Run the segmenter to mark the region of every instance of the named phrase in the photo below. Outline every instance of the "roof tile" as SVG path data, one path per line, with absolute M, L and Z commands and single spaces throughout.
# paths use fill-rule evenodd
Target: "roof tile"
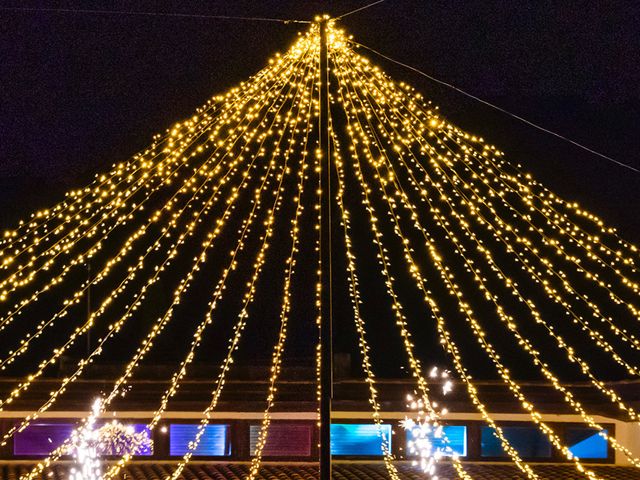
M 181 476 L 185 480 L 244 480 L 249 472 L 249 464 L 192 463 L 188 465 Z M 262 467 L 257 480 L 317 480 L 318 476 L 317 464 L 267 464 Z M 387 480 L 388 476 L 384 464 L 378 463 L 335 463 L 333 474 L 334 480 Z M 465 468 L 474 480 L 518 480 L 527 478 L 512 464 L 466 463 Z M 175 463 L 151 463 L 133 462 L 124 469 L 117 480 L 163 480 L 175 469 Z M 587 477 L 575 470 L 572 465 L 550 465 L 535 465 L 534 468 L 541 480 L 581 480 Z M 594 465 L 589 467 L 603 480 L 640 480 L 640 469 L 631 467 Z M 4 480 L 19 480 L 20 476 L 29 470 L 30 464 L 0 463 L 0 478 Z M 70 464 L 61 463 L 53 466 L 42 474 L 37 480 L 67 480 Z M 398 462 L 397 467 L 402 480 L 424 480 L 424 474 L 406 462 Z M 440 463 L 438 473 L 440 480 L 458 480 L 452 465 L 447 463 Z

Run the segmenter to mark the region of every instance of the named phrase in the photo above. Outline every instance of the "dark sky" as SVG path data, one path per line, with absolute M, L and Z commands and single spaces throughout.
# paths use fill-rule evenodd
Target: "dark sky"
M 86 184 L 94 174 L 144 148 L 152 137 L 175 121 L 189 116 L 205 99 L 232 86 L 259 70 L 274 51 L 283 51 L 305 26 L 190 18 L 0 11 L 0 225 L 10 225 L 33 210 L 58 202 L 66 190 Z M 640 66 L 640 7 L 636 2 L 610 1 L 464 1 L 460 2 L 391 0 L 344 19 L 342 24 L 360 42 L 628 164 L 640 168 Z M 509 158 L 519 162 L 553 190 L 588 207 L 618 227 L 626 238 L 640 244 L 640 174 L 625 170 L 432 83 L 425 78 L 370 55 L 392 75 L 412 84 L 437 104 L 451 121 L 501 147 Z M 351 2 L 278 1 L 138 2 L 0 2 L 3 7 L 82 8 L 274 17 L 309 19 L 319 12 L 341 14 L 367 2 Z
M 189 115 L 204 99 L 231 86 L 258 70 L 272 51 L 284 49 L 303 26 L 181 18 L 106 16 L 83 14 L 21 13 L 0 11 L 0 175 L 3 206 L 18 202 L 29 210 L 55 201 L 59 192 L 84 183 L 92 174 L 144 147 L 151 135 L 162 130 L 171 122 Z M 504 107 L 622 161 L 639 167 L 640 71 L 636 63 L 640 55 L 640 8 L 636 2 L 595 1 L 554 2 L 472 1 L 458 2 L 390 0 L 344 20 L 343 24 L 357 40 Z M 579 199 L 628 233 L 628 237 L 640 241 L 640 223 L 636 198 L 640 177 L 531 129 L 417 76 L 376 59 L 394 75 L 414 84 L 454 121 L 496 143 L 554 189 Z M 343 13 L 365 2 L 304 2 L 283 0 L 255 2 L 0 2 L 4 6 L 75 7 L 213 14 L 309 18 L 317 12 Z M 13 208 L 0 216 L 5 224 L 17 214 Z

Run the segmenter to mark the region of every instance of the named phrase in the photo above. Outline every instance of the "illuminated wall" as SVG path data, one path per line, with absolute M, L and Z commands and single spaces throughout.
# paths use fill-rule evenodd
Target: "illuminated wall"
M 373 424 L 331 424 L 331 451 L 332 455 L 355 456 L 382 456 L 382 440 L 379 427 Z M 391 443 L 391 425 L 384 423 L 381 427 L 382 433 L 390 449 Z

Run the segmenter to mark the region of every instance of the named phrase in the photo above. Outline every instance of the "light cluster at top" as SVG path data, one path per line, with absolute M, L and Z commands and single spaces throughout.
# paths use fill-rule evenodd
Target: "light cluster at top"
M 205 341 L 225 320 L 219 312 L 232 281 L 242 284 L 241 300 L 222 362 L 199 428 L 170 478 L 177 480 L 190 460 L 219 401 L 248 324 L 261 321 L 253 308 L 265 269 L 280 272 L 282 284 L 262 422 L 248 479 L 258 478 L 269 433 L 291 321 L 321 323 L 322 269 L 342 267 L 374 424 L 381 426 L 382 408 L 375 369 L 379 353 L 371 347 L 366 284 L 381 282 L 391 314 L 386 320 L 395 327 L 416 392 L 415 399 L 428 430 L 442 431 L 443 413 L 432 400 L 430 376 L 423 371 L 417 332 L 430 331 L 448 355 L 451 367 L 475 408 L 494 432 L 507 455 L 530 480 L 539 477 L 513 446 L 493 417 L 473 379 L 474 358 L 461 345 L 470 338 L 520 406 L 556 449 L 587 479 L 601 478 L 563 445 L 551 422 L 541 413 L 512 372 L 525 359 L 582 421 L 605 437 L 612 449 L 640 468 L 640 458 L 603 428 L 559 375 L 565 367 L 544 357 L 550 344 L 563 361 L 632 422 L 640 419 L 636 409 L 600 377 L 581 345 L 585 345 L 631 378 L 640 375 L 636 360 L 640 343 L 635 321 L 640 320 L 640 282 L 638 250 L 596 216 L 548 190 L 495 147 L 449 123 L 409 85 L 395 81 L 360 53 L 345 33 L 330 22 L 327 35 L 330 72 L 329 152 L 319 152 L 320 37 L 317 23 L 301 35 L 286 53 L 273 56 L 263 70 L 223 95 L 214 96 L 190 118 L 155 136 L 148 148 L 96 178 L 89 187 L 69 192 L 61 203 L 37 212 L 4 234 L 0 242 L 0 335 L 7 335 L 0 353 L 0 369 L 10 371 L 18 360 L 37 358 L 35 365 L 0 401 L 0 411 L 15 405 L 49 369 L 93 332 L 100 332 L 77 368 L 55 385 L 41 405 L 2 435 L 2 445 L 58 403 L 65 393 L 132 323 L 159 283 L 173 284 L 169 305 L 147 325 L 138 346 L 96 410 L 80 423 L 88 428 L 126 393 L 138 368 L 176 319 L 176 310 L 185 302 L 201 301 L 206 313 L 195 325 L 185 352 L 155 407 L 149 430 L 158 426 Z M 313 319 L 292 317 L 293 302 L 304 300 L 292 294 L 301 255 L 305 215 L 315 227 L 310 265 L 317 265 Z M 321 201 L 331 201 L 338 213 L 337 245 L 343 246 L 344 265 L 324 265 L 321 261 Z M 28 310 L 49 300 L 54 293 L 56 307 L 18 339 L 6 334 L 18 326 L 29 325 Z M 69 439 L 21 478 L 33 480 L 65 453 L 75 440 Z M 193 285 L 213 263 L 220 270 L 207 295 L 193 293 Z M 327 157 L 338 188 L 329 197 L 318 186 Z M 364 273 L 359 245 L 364 237 L 375 253 L 375 273 Z M 124 452 L 98 477 L 114 479 L 133 456 Z M 405 286 L 407 280 L 423 303 L 423 315 L 412 315 Z M 71 333 L 36 353 L 35 345 L 62 326 Z M 400 478 L 387 442 L 382 441 L 382 453 L 391 479 Z M 89 294 L 101 299 L 86 318 L 79 313 Z M 451 458 L 459 478 L 471 479 L 456 455 Z M 502 352 L 506 344 L 518 348 L 518 359 Z M 274 264 L 278 248 L 287 253 L 283 265 Z M 176 279 L 171 272 L 183 263 L 188 265 Z M 309 353 L 319 358 L 320 350 L 312 344 Z M 354 220 L 369 227 L 355 232 Z M 286 238 L 286 244 L 274 243 L 274 237 Z

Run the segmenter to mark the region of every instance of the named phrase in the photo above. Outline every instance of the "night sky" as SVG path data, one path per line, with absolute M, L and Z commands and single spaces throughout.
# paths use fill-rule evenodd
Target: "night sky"
M 274 51 L 284 51 L 304 25 L 190 18 L 0 11 L 0 226 L 10 226 L 36 209 L 57 203 L 67 190 L 87 184 L 95 174 L 143 149 L 154 135 L 176 121 L 189 116 L 204 100 L 237 84 L 259 70 Z M 389 0 L 343 20 L 342 24 L 355 40 L 625 163 L 640 168 L 640 66 L 640 6 L 634 2 L 474 1 L 460 2 Z M 410 83 L 441 108 L 442 114 L 460 127 L 478 134 L 499 147 L 552 190 L 578 202 L 616 226 L 626 239 L 640 244 L 640 174 L 621 168 L 453 92 L 412 72 L 363 52 L 396 78 Z M 3 7 L 81 8 L 310 19 L 317 13 L 342 14 L 367 2 L 264 1 L 258 2 L 0 2 Z

